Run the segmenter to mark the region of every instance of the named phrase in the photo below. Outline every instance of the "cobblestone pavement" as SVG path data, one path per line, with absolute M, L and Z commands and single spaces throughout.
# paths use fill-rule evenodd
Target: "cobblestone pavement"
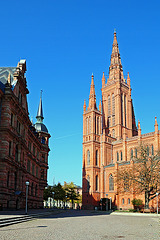
M 160 239 L 160 226 L 159 217 L 154 217 L 150 216 L 146 217 L 141 216 L 117 215 L 102 214 L 98 212 L 72 210 L 68 210 L 63 212 L 56 215 L 52 215 L 28 222 L 18 224 L 6 227 L 0 229 L 0 240 L 10 240 L 14 239 L 19 240 L 23 239 L 24 240 L 77 240 L 93 240 L 118 239 L 141 240 L 145 239 L 149 240 Z

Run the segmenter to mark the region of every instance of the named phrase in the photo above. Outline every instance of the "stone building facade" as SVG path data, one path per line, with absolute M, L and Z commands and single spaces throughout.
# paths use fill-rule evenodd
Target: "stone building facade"
M 160 144 L 160 133 L 158 129 L 157 119 L 155 117 L 155 131 L 147 134 L 141 134 L 140 122 L 138 122 L 138 130 L 136 125 L 133 105 L 131 95 L 131 86 L 129 72 L 126 80 L 124 77 L 116 34 L 115 31 L 112 48 L 111 61 L 109 69 L 109 76 L 107 82 L 104 73 L 102 79 L 102 103 L 100 100 L 99 109 L 97 108 L 94 81 L 94 76 L 92 75 L 89 99 L 89 105 L 87 109 L 86 102 L 84 102 L 83 111 L 83 154 L 83 185 L 82 202 L 84 208 L 92 209 L 99 204 L 100 200 L 106 198 L 120 209 L 128 209 L 133 207 L 131 202 L 133 198 L 141 198 L 144 202 L 144 195 L 138 196 L 134 194 L 129 194 L 128 192 L 121 194 L 117 191 L 114 177 L 114 173 L 118 171 L 121 167 L 126 167 L 132 164 L 132 158 L 137 156 L 137 150 L 141 143 L 147 145 L 150 154 L 154 154 L 159 150 Z M 156 204 L 156 199 L 150 202 L 151 206 Z
M 18 67 L 0 67 L 0 209 L 19 209 L 25 207 L 26 187 L 26 181 L 29 181 L 28 204 L 28 208 L 39 208 L 43 207 L 43 193 L 44 189 L 47 184 L 48 154 L 50 150 L 48 145 L 50 136 L 46 127 L 43 123 L 42 96 L 40 99 L 37 115 L 37 121 L 35 125 L 30 121 L 27 102 L 27 95 L 29 92 L 27 88 L 27 84 L 25 75 L 26 69 L 26 61 L 21 59 L 17 66 Z

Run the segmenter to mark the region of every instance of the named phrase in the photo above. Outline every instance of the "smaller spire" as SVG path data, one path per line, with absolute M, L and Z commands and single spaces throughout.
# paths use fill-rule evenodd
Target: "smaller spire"
M 129 73 L 128 71 L 127 79 L 127 83 L 129 86 L 130 88 L 130 78 Z
M 155 133 L 158 133 L 158 128 L 157 117 L 155 117 L 155 126 L 154 124 L 155 128 Z
M 102 110 L 101 100 L 100 99 L 99 108 L 100 113 Z
M 92 109 L 96 109 L 96 97 L 95 92 L 94 79 L 93 72 L 91 78 L 92 78 L 91 83 L 90 91 L 89 102 L 89 107 L 87 108 Z
M 141 132 L 140 121 L 138 119 L 138 136 L 141 136 Z
M 84 100 L 84 102 L 83 109 L 85 113 L 86 110 L 86 100 Z
M 37 122 L 42 123 L 44 118 L 43 115 L 42 102 L 42 91 L 43 93 L 42 89 L 40 95 L 40 100 L 38 109 L 36 119 L 37 117 Z
M 105 85 L 105 76 L 103 71 L 102 82 L 102 87 L 106 86 Z

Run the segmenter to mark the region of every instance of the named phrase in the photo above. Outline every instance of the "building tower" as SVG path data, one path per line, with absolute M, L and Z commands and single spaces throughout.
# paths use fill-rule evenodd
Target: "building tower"
M 100 196 L 99 190 L 100 178 L 100 151 L 101 131 L 102 127 L 101 122 L 102 115 L 101 112 L 101 101 L 99 107 L 99 111 L 97 108 L 96 103 L 96 99 L 94 81 L 94 77 L 92 73 L 92 78 L 91 83 L 89 99 L 89 105 L 87 109 L 86 108 L 86 102 L 84 102 L 83 126 L 83 204 L 89 208 L 93 205 L 95 205 Z
M 135 121 L 134 111 L 131 96 L 131 89 L 129 73 L 128 72 L 127 82 L 125 78 L 124 78 L 119 49 L 117 41 L 116 32 L 114 32 L 114 38 L 112 48 L 111 61 L 109 69 L 109 77 L 106 85 L 105 81 L 105 77 L 103 75 L 102 82 L 102 95 L 103 117 L 103 127 L 107 135 L 109 135 L 118 140 L 123 138 L 124 134 L 129 138 L 138 134 L 136 126 Z

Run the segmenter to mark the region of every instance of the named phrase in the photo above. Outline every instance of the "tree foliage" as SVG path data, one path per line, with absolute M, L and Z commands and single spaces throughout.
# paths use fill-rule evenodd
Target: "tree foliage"
M 131 164 L 126 167 L 125 165 L 120 168 L 116 174 L 118 191 L 121 192 L 134 192 L 138 194 L 143 193 L 145 194 L 145 207 L 149 209 L 149 202 L 156 197 L 156 192 L 160 193 L 160 154 L 158 151 L 156 155 L 149 155 L 148 147 L 146 146 L 141 145 L 139 150 L 138 153 L 138 157 L 134 157 L 131 161 Z

